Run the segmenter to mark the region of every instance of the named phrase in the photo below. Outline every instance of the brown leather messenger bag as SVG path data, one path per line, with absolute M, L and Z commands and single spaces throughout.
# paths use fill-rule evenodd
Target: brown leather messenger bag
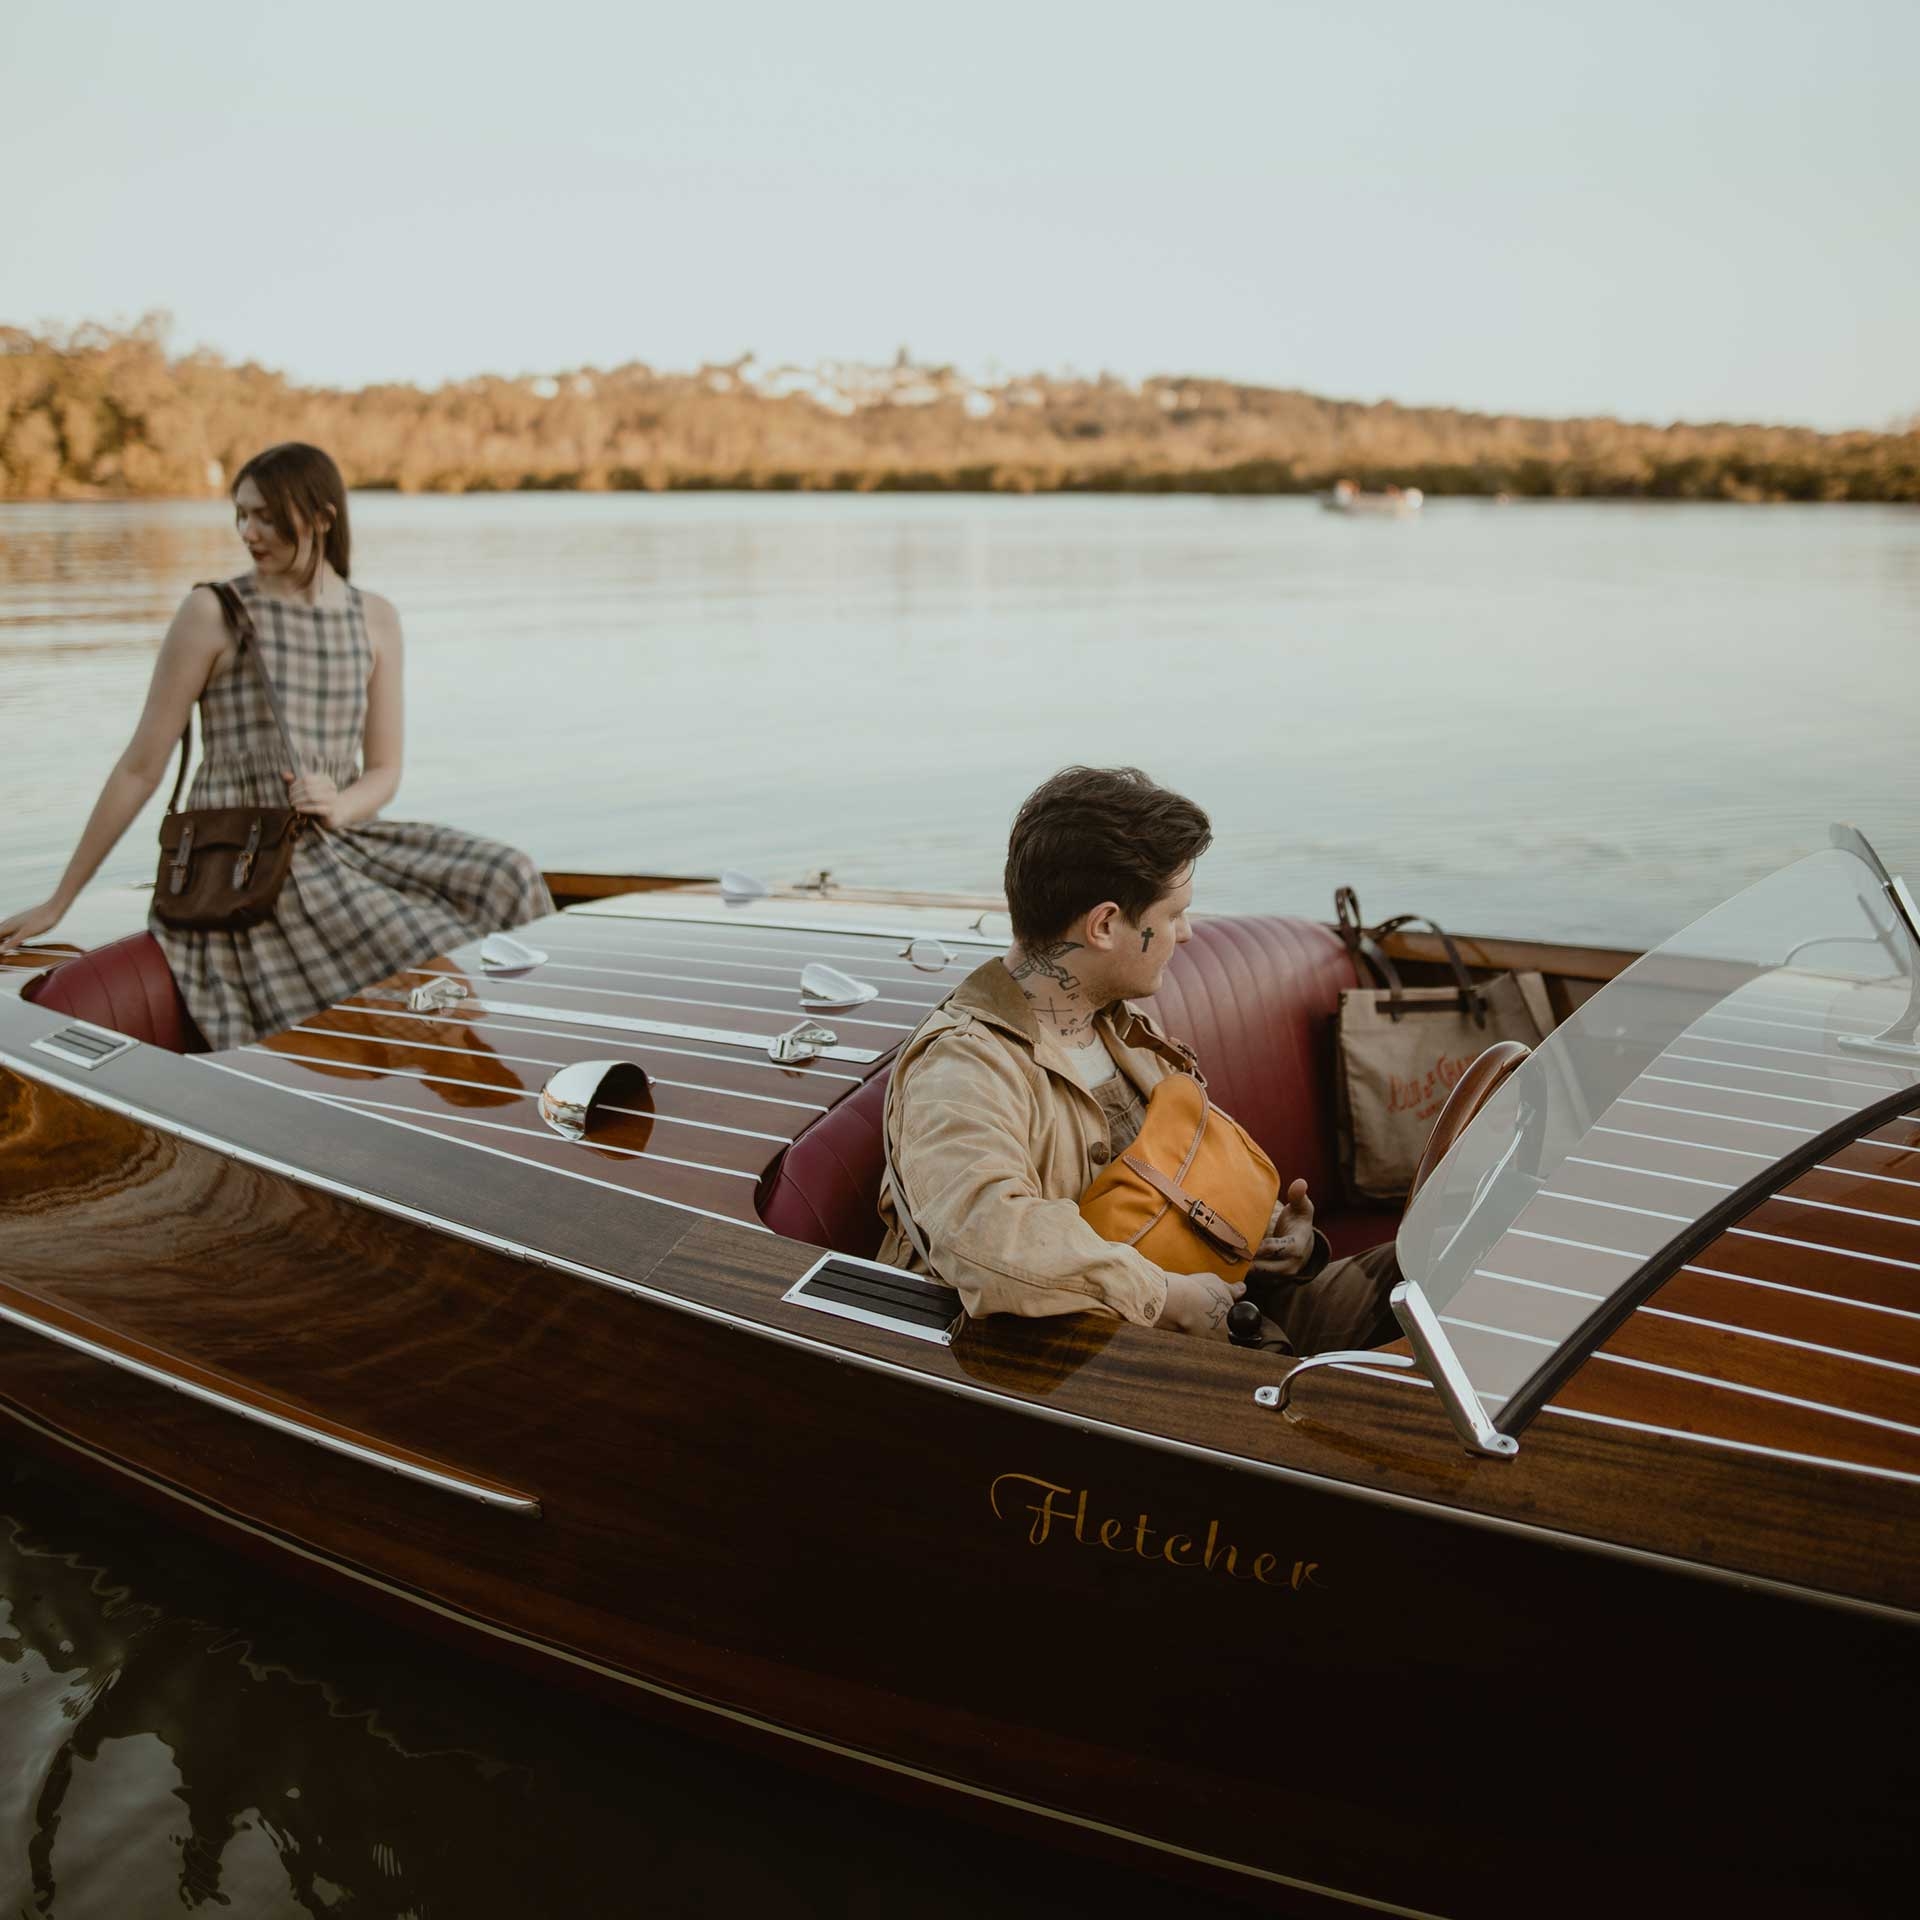
M 310 817 L 292 808 L 252 806 L 180 810 L 178 806 L 191 758 L 193 725 L 191 711 L 181 737 L 179 769 L 159 835 L 160 857 L 152 910 L 165 925 L 178 929 L 239 931 L 269 919 Z M 219 600 L 244 667 L 249 659 L 261 682 L 291 772 L 298 773 L 299 764 L 272 681 L 260 656 L 257 631 L 245 604 L 229 583 L 207 582 Z

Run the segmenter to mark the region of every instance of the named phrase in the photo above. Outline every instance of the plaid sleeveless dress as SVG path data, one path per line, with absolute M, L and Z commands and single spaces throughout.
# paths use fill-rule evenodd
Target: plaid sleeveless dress
M 554 909 L 536 863 L 511 847 L 448 827 L 374 819 L 344 830 L 309 830 L 302 836 L 271 920 L 238 932 L 175 929 L 149 920 L 196 1023 L 212 1049 L 232 1048 L 289 1026 L 384 976 L 487 933 L 524 924 Z M 323 772 L 343 790 L 359 777 L 372 655 L 359 591 L 349 586 L 344 607 L 312 608 L 267 596 L 246 575 L 233 582 L 256 623 L 262 662 L 272 677 L 302 772 Z M 286 805 L 285 755 L 257 673 L 237 657 L 218 670 L 200 697 L 202 757 L 185 806 Z

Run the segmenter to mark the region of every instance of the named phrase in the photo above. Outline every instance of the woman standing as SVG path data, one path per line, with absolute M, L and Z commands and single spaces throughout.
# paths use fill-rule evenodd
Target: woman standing
M 192 807 L 290 806 L 311 817 L 269 920 L 238 932 L 187 930 L 148 921 L 209 1047 L 232 1047 L 285 1027 L 390 973 L 470 940 L 553 911 L 537 865 L 513 848 L 447 827 L 380 820 L 402 777 L 402 628 L 391 602 L 351 585 L 347 495 L 337 464 L 318 447 L 284 442 L 248 460 L 232 487 L 238 529 L 254 567 L 232 583 L 256 625 L 260 664 L 272 678 L 299 763 L 290 770 L 258 672 L 240 657 L 214 591 L 197 587 L 180 607 L 163 643 L 138 728 L 105 785 L 59 886 L 47 902 L 0 922 L 0 953 L 39 937 L 59 921 L 155 791 L 197 700 L 202 716 L 203 758 L 185 805 Z

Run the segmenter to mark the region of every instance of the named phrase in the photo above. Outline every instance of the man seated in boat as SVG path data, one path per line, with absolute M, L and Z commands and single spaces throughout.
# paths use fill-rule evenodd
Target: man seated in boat
M 1010 837 L 1004 884 L 1015 937 L 1009 952 L 982 965 L 934 1010 L 900 1051 L 884 1112 L 891 1172 L 880 1202 L 887 1233 L 880 1259 L 937 1276 L 958 1290 L 969 1315 L 1104 1312 L 1144 1326 L 1205 1335 L 1220 1331 L 1246 1283 L 1166 1271 L 1133 1247 L 1101 1238 L 1077 1209 L 1088 1183 L 1139 1136 L 1151 1090 L 1174 1068 L 1150 1043 L 1166 1037 L 1128 1001 L 1154 994 L 1175 948 L 1188 940 L 1195 864 L 1212 840 L 1209 819 L 1197 805 L 1131 769 L 1068 768 L 1047 781 L 1020 807 Z M 1250 1269 L 1256 1298 L 1299 1354 L 1379 1343 L 1397 1332 L 1385 1300 L 1398 1275 L 1390 1245 L 1332 1263 L 1305 1184 L 1282 1170 L 1282 1194 Z

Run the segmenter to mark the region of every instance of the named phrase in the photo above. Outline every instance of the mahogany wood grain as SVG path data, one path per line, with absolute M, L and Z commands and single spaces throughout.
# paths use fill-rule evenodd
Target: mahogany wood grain
M 339 1461 L 12 1333 L 0 1335 L 0 1395 L 34 1421 L 402 1597 L 412 1594 L 620 1682 L 623 1674 L 1016 1797 L 1429 1911 L 1482 1912 L 1518 1863 L 1537 1873 L 1578 1843 L 1587 1806 L 1656 1807 L 1691 1791 L 1689 1826 L 1623 1815 L 1605 1872 L 1679 1873 L 1762 1818 L 1786 1836 L 1769 1864 L 1783 1883 L 1808 1880 L 1833 1856 L 1862 1900 L 1888 1876 L 1912 1780 L 1865 1755 L 1877 1675 L 1898 1669 L 1912 1629 L 1764 1589 L 1741 1594 L 1667 1564 L 1568 1549 L 1570 1534 L 1916 1609 L 1915 1489 L 1543 1415 L 1513 1463 L 1461 1455 L 1430 1394 L 1402 1384 L 1316 1374 L 1295 1424 L 1253 1403 L 1274 1357 L 1128 1328 L 984 1324 L 950 1352 L 781 1301 L 812 1249 L 591 1194 L 592 1226 L 548 1208 L 519 1222 L 549 1255 L 582 1246 L 722 1321 L 364 1209 L 8 1074 L 0 1078 L 0 1151 L 37 1178 L 0 1194 L 0 1272 L 29 1292 L 149 1342 L 540 1498 L 537 1551 L 526 1526 Z M 1599 1654 L 1607 1680 L 1555 1702 L 1556 1767 L 1502 1790 L 1497 1865 L 1448 1840 L 1488 1810 L 1480 1775 L 1441 1767 L 1383 1821 L 1378 1793 L 1381 1713 L 1435 1750 L 1543 1673 L 1590 1673 Z M 215 1099 L 216 1073 L 136 1059 L 118 1089 L 198 1105 L 270 1154 L 294 1142 L 394 1184 L 444 1177 L 431 1148 L 398 1168 L 325 1106 L 289 1121 L 268 1089 Z M 1642 1739 L 1680 1697 L 1713 1739 L 1706 1773 Z M 465 1195 L 476 1226 L 498 1225 L 540 1188 L 531 1169 L 504 1163 L 501 1178 Z M 1046 1487 L 1062 1491 L 1042 1539 L 1033 1507 Z M 1275 1727 L 1311 1729 L 1312 1767 Z M 1209 1533 L 1237 1553 L 1196 1565 Z

